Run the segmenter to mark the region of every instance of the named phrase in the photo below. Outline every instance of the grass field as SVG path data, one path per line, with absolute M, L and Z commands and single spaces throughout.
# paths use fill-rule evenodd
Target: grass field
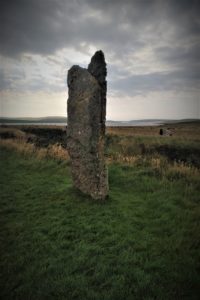
M 1 143 L 1 208 L 0 228 L 1 248 L 0 258 L 1 280 L 1 299 L 105 299 L 109 300 L 140 299 L 199 299 L 200 265 L 200 221 L 200 175 L 198 166 L 199 140 L 196 136 L 187 138 L 162 138 L 154 136 L 139 136 L 130 138 L 131 134 L 110 133 L 107 142 L 107 155 L 109 166 L 109 176 L 110 192 L 108 201 L 103 203 L 95 202 L 72 188 L 68 158 L 64 159 L 64 149 L 56 151 L 52 146 L 45 148 L 38 148 L 24 140 L 23 134 L 17 132 L 17 138 L 10 137 Z M 176 160 L 169 155 L 166 145 L 170 149 L 176 149 Z M 177 161 L 180 154 L 184 160 Z M 164 146 L 165 152 L 159 150 Z

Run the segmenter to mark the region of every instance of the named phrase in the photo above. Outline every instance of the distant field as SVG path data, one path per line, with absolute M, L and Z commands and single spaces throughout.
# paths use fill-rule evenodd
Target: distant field
M 34 126 L 0 127 L 1 138 L 0 145 L 1 153 L 0 196 L 0 276 L 1 280 L 0 299 L 71 299 L 103 299 L 107 300 L 142 299 L 199 299 L 200 265 L 200 234 L 200 149 L 199 124 L 188 124 L 174 125 L 175 129 L 172 137 L 159 136 L 159 127 L 107 128 L 106 145 L 106 158 L 108 162 L 110 191 L 108 200 L 104 203 L 95 202 L 77 191 L 73 188 L 70 174 L 69 159 L 66 147 L 66 135 L 65 128 L 59 127 Z
M 200 122 L 190 122 L 192 123 L 187 122 L 189 123 L 169 124 L 168 124 L 160 126 L 156 126 L 126 127 L 108 127 L 107 129 L 107 133 L 115 134 L 120 135 L 128 135 L 154 136 L 158 136 L 159 134 L 160 128 L 168 128 L 173 130 L 173 137 L 185 138 L 190 139 L 196 139 L 200 140 Z
M 148 161 L 154 158 L 171 162 L 181 162 L 198 167 L 200 166 L 200 122 L 186 122 L 188 123 L 170 124 L 163 126 L 127 127 L 107 127 L 106 132 L 106 154 L 108 161 L 126 163 L 132 163 L 138 160 L 143 161 Z M 3 139 L 2 141 L 6 142 L 6 141 L 13 145 L 17 143 L 18 148 L 23 148 L 23 143 L 27 149 L 33 147 L 35 151 L 52 152 L 52 147 L 55 152 L 64 154 L 67 150 L 66 127 L 60 126 L 49 126 L 21 125 L 19 126 L 5 126 L 0 128 L 0 135 Z M 159 132 L 162 127 L 164 129 L 169 128 L 173 133 L 171 137 L 160 136 Z M 68 160 L 67 153 L 66 156 Z
M 194 139 L 192 138 L 200 139 L 200 121 L 196 121 L 194 122 L 188 122 L 172 123 L 166 124 L 159 126 L 128 126 L 130 127 L 122 126 L 107 126 L 107 133 L 110 134 L 124 135 L 128 136 L 131 135 L 158 136 L 159 134 L 160 128 L 169 128 L 173 130 L 173 136 L 176 137 L 185 137 L 189 139 Z M 66 126 L 60 125 L 8 125 L 10 126 L 3 125 L 3 127 L 11 128 L 14 127 L 28 131 L 34 128 L 37 129 L 59 129 L 64 131 L 66 130 Z

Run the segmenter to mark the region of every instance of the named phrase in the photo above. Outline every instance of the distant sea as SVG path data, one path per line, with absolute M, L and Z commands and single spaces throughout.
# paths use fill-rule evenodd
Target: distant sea
M 184 119 L 180 120 L 160 119 L 145 119 L 141 120 L 119 121 L 107 120 L 106 122 L 106 126 L 111 127 L 130 127 L 157 126 L 163 126 L 167 124 L 175 124 L 189 122 L 200 122 L 200 120 L 198 119 Z M 3 118 L 0 117 L 0 125 L 22 125 L 49 126 L 67 126 L 67 118 L 61 117 L 48 117 L 35 119 L 33 118 L 22 119 Z
M 106 122 L 106 125 L 109 126 L 121 126 L 125 127 L 134 126 L 132 127 L 137 126 L 135 127 L 142 126 L 158 126 L 164 124 L 164 122 L 159 120 L 134 120 L 130 121 L 123 121 L 119 122 L 115 121 L 117 122 L 110 121 Z
M 145 121 L 141 120 L 143 121 L 110 121 L 106 122 L 106 126 L 116 127 L 123 126 L 121 127 L 138 126 L 158 126 L 163 124 L 163 122 L 157 120 L 153 121 Z M 46 126 L 67 126 L 67 124 L 65 123 L 57 123 L 51 122 L 47 123 L 41 122 L 4 122 L 0 124 L 3 125 L 25 125 Z

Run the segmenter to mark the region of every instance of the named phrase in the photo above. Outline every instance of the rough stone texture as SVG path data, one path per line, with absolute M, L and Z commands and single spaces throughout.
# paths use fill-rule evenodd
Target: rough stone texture
M 97 80 L 101 87 L 101 121 L 102 125 L 101 126 L 102 134 L 105 134 L 105 130 L 106 106 L 106 101 L 107 83 L 105 79 L 107 74 L 107 72 L 106 65 L 104 55 L 102 51 L 97 51 L 94 56 L 93 56 L 89 65 L 88 66 L 88 70 Z
M 92 58 L 87 70 L 78 66 L 73 66 L 68 72 L 68 77 L 67 81 L 69 90 L 68 109 L 67 146 L 71 161 L 71 169 L 74 185 L 85 194 L 89 194 L 93 199 L 104 199 L 108 194 L 108 178 L 104 155 L 105 135 L 106 94 L 106 65 L 103 52 L 98 50 Z

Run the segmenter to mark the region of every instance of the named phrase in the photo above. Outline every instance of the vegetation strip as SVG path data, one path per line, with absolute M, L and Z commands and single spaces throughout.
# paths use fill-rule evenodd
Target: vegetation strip
M 199 292 L 199 241 L 198 237 L 200 229 L 199 222 L 200 213 L 199 204 L 199 189 L 200 179 L 198 173 L 191 176 L 184 174 L 177 176 L 167 174 L 162 176 L 151 165 L 147 166 L 139 164 L 133 166 L 125 164 L 113 163 L 109 164 L 110 184 L 110 200 L 103 204 L 95 203 L 88 198 L 73 189 L 69 172 L 67 161 L 57 160 L 47 157 L 38 159 L 37 155 L 33 155 L 21 153 L 4 145 L 1 149 L 1 216 L 0 221 L 1 251 L 0 255 L 1 283 L 1 299 L 8 299 L 190 299 L 196 299 Z

